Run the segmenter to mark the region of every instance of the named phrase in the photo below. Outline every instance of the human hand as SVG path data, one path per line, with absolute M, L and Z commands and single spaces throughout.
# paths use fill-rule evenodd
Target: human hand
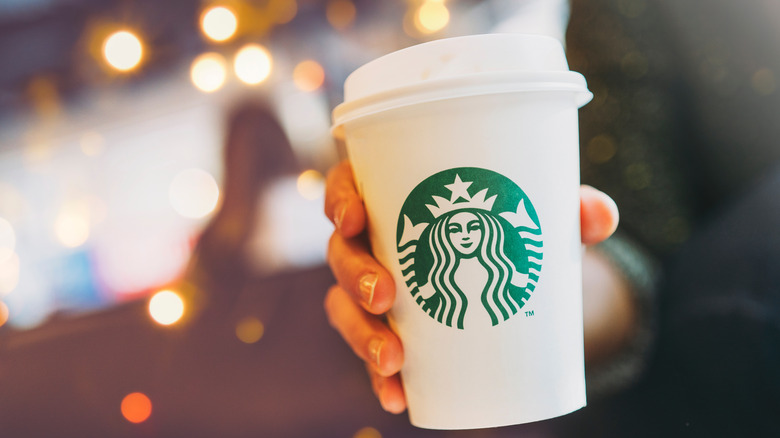
M 325 202 L 325 212 L 336 228 L 330 240 L 328 252 L 328 261 L 338 283 L 329 290 L 325 300 L 325 308 L 331 324 L 341 335 L 359 357 L 364 361 L 375 393 L 384 409 L 389 412 L 400 413 L 405 410 L 406 404 L 399 373 L 404 359 L 401 341 L 388 327 L 383 317 L 393 304 L 395 296 L 395 287 L 390 273 L 380 265 L 371 253 L 365 232 L 366 213 L 353 181 L 351 166 L 347 160 L 333 168 L 328 175 Z M 583 244 L 593 244 L 603 241 L 613 233 L 618 224 L 618 213 L 616 205 L 606 194 L 588 186 L 582 186 L 580 191 L 581 203 L 581 231 Z

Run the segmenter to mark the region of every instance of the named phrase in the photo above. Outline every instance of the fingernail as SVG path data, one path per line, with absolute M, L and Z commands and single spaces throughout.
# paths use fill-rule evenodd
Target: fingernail
M 381 351 L 385 341 L 381 338 L 378 337 L 371 340 L 368 345 L 368 352 L 370 361 L 375 365 L 378 370 L 380 363 L 380 359 Z
M 384 400 L 386 401 L 381 402 L 383 409 L 388 412 L 394 414 L 399 414 L 403 412 L 405 408 L 403 404 L 400 404 L 396 401 L 388 400 Z
M 337 229 L 340 229 L 347 209 L 347 203 L 341 203 L 336 209 L 334 217 L 334 222 Z
M 378 280 L 378 275 L 375 273 L 369 273 L 364 275 L 360 278 L 358 287 L 361 295 L 361 298 L 368 308 L 370 308 L 373 300 L 375 287 Z

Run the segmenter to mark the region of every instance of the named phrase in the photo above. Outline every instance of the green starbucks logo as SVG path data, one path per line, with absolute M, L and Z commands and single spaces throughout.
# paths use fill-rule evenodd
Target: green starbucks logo
M 537 284 L 541 270 L 543 242 L 539 219 L 529 198 L 512 180 L 498 173 L 481 168 L 463 167 L 442 171 L 425 179 L 409 194 L 402 207 L 397 226 L 397 249 L 405 284 L 421 309 L 438 322 L 460 329 L 482 325 L 496 325 L 517 314 L 529 299 Z

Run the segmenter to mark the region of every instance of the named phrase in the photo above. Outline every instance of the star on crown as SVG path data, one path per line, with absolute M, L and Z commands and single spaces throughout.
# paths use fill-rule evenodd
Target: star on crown
M 451 191 L 451 196 L 449 200 L 439 196 L 432 196 L 433 200 L 435 201 L 436 205 L 425 204 L 435 218 L 452 211 L 463 209 L 478 209 L 491 211 L 497 195 L 491 197 L 486 199 L 488 188 L 484 189 L 473 196 L 469 196 L 468 189 L 472 182 L 463 182 L 460 177 L 457 173 L 453 183 L 444 185 L 447 189 Z

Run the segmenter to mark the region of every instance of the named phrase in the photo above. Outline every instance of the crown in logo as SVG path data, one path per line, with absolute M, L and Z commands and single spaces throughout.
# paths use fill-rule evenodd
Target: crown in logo
M 431 196 L 436 203 L 436 205 L 425 204 L 435 218 L 452 211 L 463 209 L 477 209 L 491 211 L 497 195 L 491 197 L 486 199 L 488 188 L 484 189 L 473 196 L 469 196 L 468 189 L 472 182 L 463 182 L 457 174 L 453 183 L 444 185 L 452 194 L 449 200 L 439 196 Z

